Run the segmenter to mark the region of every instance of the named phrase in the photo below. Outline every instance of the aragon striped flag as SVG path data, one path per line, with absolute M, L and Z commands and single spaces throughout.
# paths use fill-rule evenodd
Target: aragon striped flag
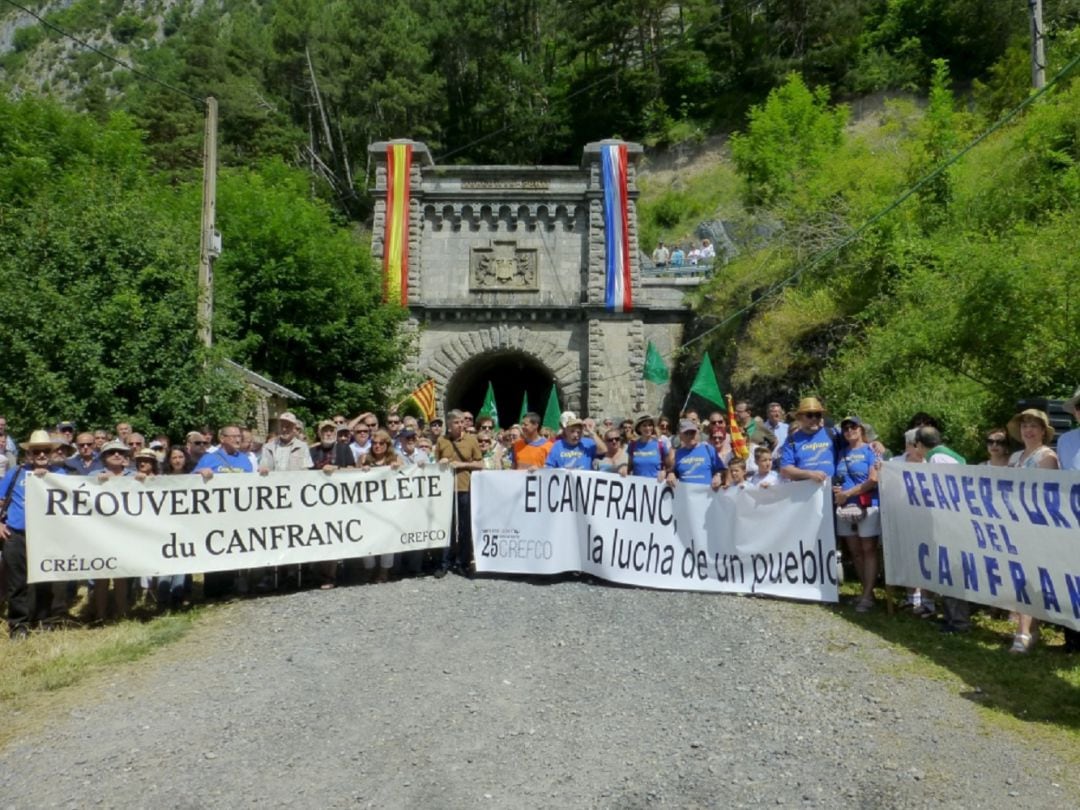
M 732 396 L 728 393 L 726 400 L 728 414 L 729 430 L 729 434 L 732 451 L 736 457 L 744 460 L 749 457 L 749 449 L 747 440 L 740 426 L 735 413 Z
M 420 408 L 424 416 L 425 422 L 429 422 L 436 417 L 436 387 L 434 379 L 428 379 L 414 390 L 409 396 Z
M 387 302 L 405 306 L 408 302 L 408 261 L 410 174 L 412 154 L 412 145 L 408 143 L 392 143 L 387 146 L 387 184 L 383 263 L 384 267 L 384 298 Z

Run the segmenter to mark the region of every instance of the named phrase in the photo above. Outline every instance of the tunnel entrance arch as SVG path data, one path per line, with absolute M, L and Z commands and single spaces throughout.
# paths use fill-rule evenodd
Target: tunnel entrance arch
M 457 407 L 478 414 L 482 405 L 489 380 L 494 386 L 501 424 L 514 424 L 520 414 L 523 395 L 528 394 L 530 410 L 543 414 L 553 383 L 557 389 L 560 408 L 578 411 L 582 406 L 582 362 L 579 351 L 572 347 L 575 341 L 567 334 L 547 334 L 524 327 L 503 325 L 479 330 L 458 332 L 444 337 L 428 360 L 419 370 L 436 381 L 442 413 Z
M 462 364 L 450 380 L 446 389 L 445 403 L 446 411 L 455 408 L 467 410 L 478 416 L 483 405 L 489 382 L 492 386 L 499 415 L 499 425 L 505 426 L 518 422 L 524 398 L 528 397 L 528 409 L 543 414 L 555 378 L 551 371 L 539 360 L 519 350 L 498 350 L 479 355 Z M 560 399 L 560 409 L 566 401 L 564 394 Z

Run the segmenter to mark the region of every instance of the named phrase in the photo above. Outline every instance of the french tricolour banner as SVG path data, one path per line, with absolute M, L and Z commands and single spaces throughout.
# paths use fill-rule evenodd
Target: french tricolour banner
M 387 191 L 384 242 L 384 292 L 386 301 L 406 305 L 408 301 L 408 240 L 410 181 L 412 150 L 411 144 L 392 143 L 387 146 Z
M 663 589 L 764 594 L 815 601 L 837 602 L 837 559 L 829 488 L 812 482 L 799 482 L 758 490 L 713 491 L 705 485 L 679 484 L 673 488 L 649 479 L 594 472 L 543 470 L 534 473 L 487 471 L 472 476 L 472 531 L 477 571 L 536 575 L 583 572 L 617 583 Z
M 880 472 L 882 531 L 887 580 L 891 584 L 922 588 L 964 600 L 1005 608 L 1080 630 L 1080 472 L 1002 468 L 985 466 L 885 463 Z
M 52 475 L 27 477 L 27 556 L 30 582 L 41 582 L 103 577 L 163 576 L 331 560 L 428 549 L 448 545 L 454 494 L 452 472 L 431 465 L 407 470 L 339 470 L 330 474 L 313 471 L 217 475 L 205 482 L 200 475 L 158 476 L 141 483 L 132 477 L 114 478 L 102 483 L 91 477 Z
M 632 309 L 628 218 L 627 149 L 626 144 L 612 144 L 601 146 L 605 232 L 606 275 L 605 294 L 605 306 L 609 311 L 626 312 Z

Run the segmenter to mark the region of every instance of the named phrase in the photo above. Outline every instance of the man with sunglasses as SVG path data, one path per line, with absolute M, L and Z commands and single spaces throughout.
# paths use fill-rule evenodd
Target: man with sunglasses
M 94 434 L 84 432 L 75 437 L 76 455 L 65 461 L 64 466 L 69 474 L 80 475 L 91 475 L 103 469 L 103 464 L 97 452 Z
M 208 443 L 203 434 L 199 431 L 191 431 L 186 434 L 185 441 L 185 448 L 189 457 L 193 463 L 197 463 L 207 451 L 208 447 Z
M 63 468 L 51 466 L 50 461 L 59 444 L 44 429 L 32 432 L 30 439 L 20 445 L 26 452 L 25 463 L 9 471 L 0 483 L 0 540 L 3 544 L 3 556 L 7 575 L 8 597 L 8 623 L 10 636 L 14 641 L 28 636 L 30 622 L 37 617 L 47 616 L 52 608 L 53 587 L 51 583 L 41 583 L 32 587 L 28 585 L 28 566 L 26 552 L 25 488 L 27 475 L 43 476 L 48 472 L 67 474 Z
M 809 480 L 824 483 L 831 481 L 836 471 L 836 433 L 824 425 L 825 409 L 816 397 L 805 397 L 800 402 L 795 414 L 796 424 L 789 434 L 781 452 L 781 477 L 790 481 Z

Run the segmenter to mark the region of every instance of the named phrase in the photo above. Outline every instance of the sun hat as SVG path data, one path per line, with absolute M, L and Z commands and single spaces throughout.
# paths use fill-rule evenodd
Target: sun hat
M 278 416 L 278 422 L 288 422 L 299 427 L 301 423 L 294 413 L 286 411 L 282 413 Z
M 856 416 L 847 416 L 841 420 L 840 424 L 841 428 L 848 424 L 852 424 L 859 427 L 862 427 L 862 423 L 860 419 Z
M 695 433 L 699 431 L 699 427 L 697 423 L 689 419 L 682 419 L 679 424 L 679 433 L 695 432 Z
M 20 447 L 25 450 L 29 450 L 42 447 L 47 447 L 51 450 L 57 450 L 60 446 L 60 442 L 55 439 L 45 430 L 34 430 L 26 442 L 20 443 Z
M 1008 421 L 1007 430 L 1010 436 L 1016 441 L 1022 444 L 1023 442 L 1020 430 L 1021 421 L 1025 418 L 1030 418 L 1041 422 L 1044 428 L 1044 436 L 1043 441 L 1047 443 L 1051 442 L 1055 433 L 1054 429 L 1050 424 L 1048 416 L 1044 411 L 1037 409 L 1029 408 L 1017 414 Z
M 103 457 L 114 451 L 119 451 L 128 456 L 131 456 L 131 449 L 128 445 L 117 439 L 114 439 L 104 444 L 99 454 Z
M 572 411 L 567 411 L 561 412 L 560 419 L 560 426 L 564 428 L 572 421 L 577 420 L 576 414 Z
M 645 422 L 650 422 L 655 426 L 656 422 L 653 416 L 647 413 L 644 413 L 637 416 L 634 421 L 635 432 L 641 424 Z
M 567 429 L 573 427 L 584 427 L 584 420 L 576 416 L 571 413 L 565 421 L 562 421 L 562 428 Z
M 152 449 L 144 448 L 136 452 L 133 457 L 136 460 L 144 459 L 158 462 L 158 455 Z
M 795 416 L 809 412 L 819 412 L 823 414 L 827 411 L 816 397 L 802 397 L 795 412 Z

